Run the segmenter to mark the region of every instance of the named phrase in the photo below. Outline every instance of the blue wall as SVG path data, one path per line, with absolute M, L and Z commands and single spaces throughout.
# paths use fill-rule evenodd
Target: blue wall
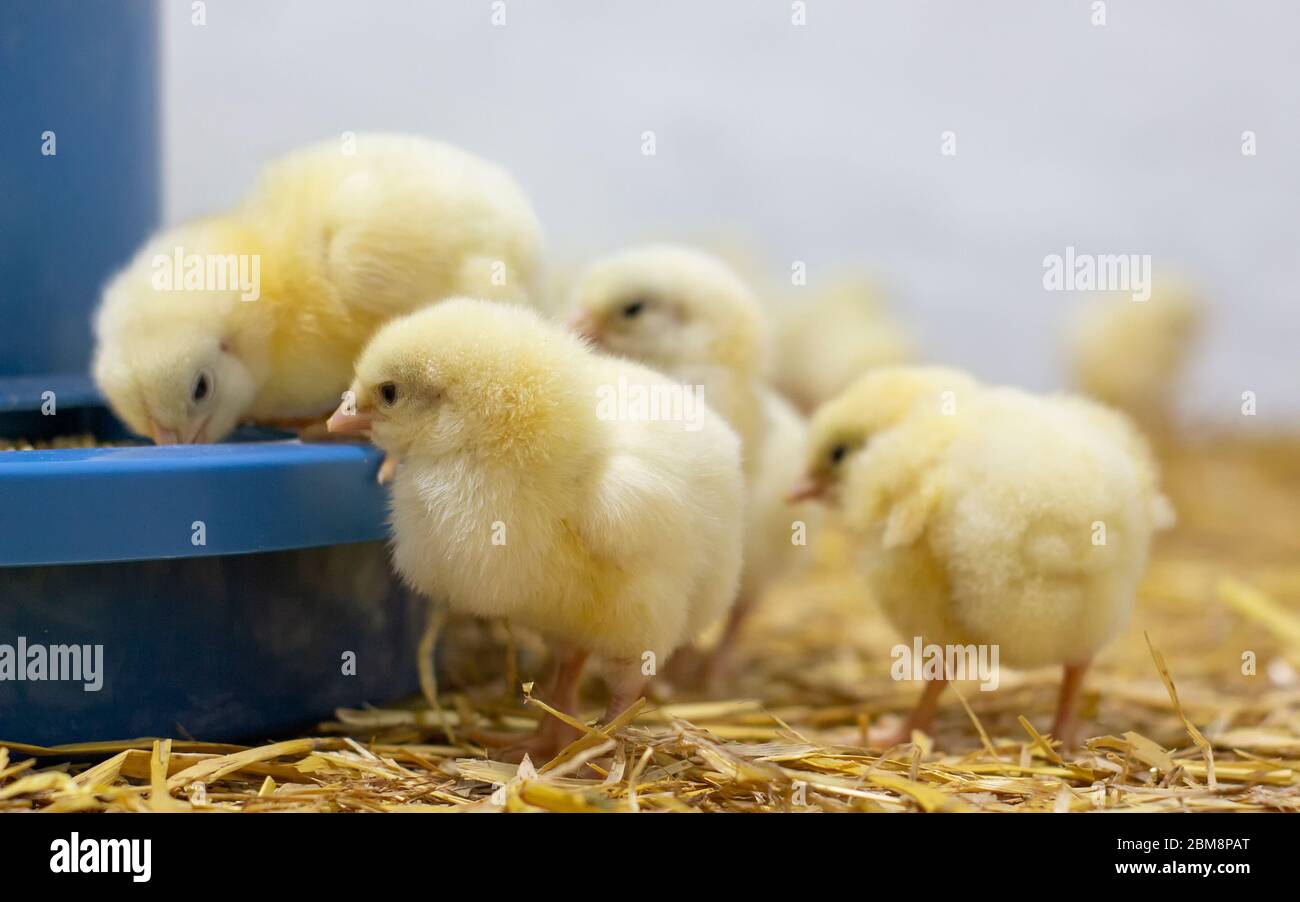
M 0 0 L 0 376 L 87 371 L 91 349 L 90 318 L 105 278 L 124 263 L 158 222 L 160 184 L 158 126 L 158 26 L 153 0 Z M 42 132 L 56 133 L 56 156 L 42 155 Z

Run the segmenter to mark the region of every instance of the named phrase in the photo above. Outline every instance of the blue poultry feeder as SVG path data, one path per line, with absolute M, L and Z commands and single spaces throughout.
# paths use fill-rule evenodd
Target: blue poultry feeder
M 394 578 L 386 556 L 385 497 L 375 482 L 379 453 L 356 445 L 303 443 L 283 434 L 248 429 L 219 445 L 154 447 L 128 434 L 85 378 L 90 348 L 89 318 L 101 285 L 144 239 L 157 220 L 156 21 L 152 2 L 77 4 L 56 0 L 40 4 L 2 1 L 6 39 L 0 47 L 0 88 L 8 122 L 0 146 L 0 178 L 5 178 L 0 226 L 0 439 L 44 440 L 88 433 L 109 447 L 0 452 L 0 741 L 46 744 L 162 735 L 221 741 L 264 736 L 312 722 L 342 705 L 386 702 L 417 691 L 415 652 L 424 606 Z M 42 154 L 44 131 L 55 133 L 56 154 Z

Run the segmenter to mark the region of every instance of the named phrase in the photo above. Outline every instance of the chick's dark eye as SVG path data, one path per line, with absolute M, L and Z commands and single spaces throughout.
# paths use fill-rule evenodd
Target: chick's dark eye
M 196 378 L 192 390 L 192 400 L 195 402 L 201 402 L 209 395 L 211 387 L 211 381 L 206 373 L 200 373 Z
M 398 394 L 398 390 L 396 384 L 392 382 L 387 382 L 380 385 L 379 392 L 382 400 L 385 405 L 391 406 L 397 400 Z
M 636 300 L 625 305 L 622 311 L 623 315 L 628 318 L 634 318 L 640 315 L 644 310 L 646 305 L 644 300 Z
M 831 449 L 830 456 L 832 464 L 840 464 L 848 452 L 848 447 L 844 444 L 838 444 Z

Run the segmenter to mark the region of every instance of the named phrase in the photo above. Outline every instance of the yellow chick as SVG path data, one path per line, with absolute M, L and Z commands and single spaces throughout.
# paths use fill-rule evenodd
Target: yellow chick
M 1039 397 L 1014 389 L 974 385 L 935 404 L 931 383 L 917 396 L 912 372 L 887 369 L 870 375 L 859 386 L 859 452 L 849 455 L 840 497 L 846 520 L 862 543 L 860 566 L 890 623 L 904 636 L 945 649 L 996 648 L 998 663 L 1019 669 L 1061 664 L 1065 670 L 1053 733 L 1068 747 L 1074 743 L 1076 711 L 1084 675 L 1093 657 L 1127 623 L 1154 531 L 1162 525 L 1169 505 L 1159 493 L 1156 465 L 1141 436 L 1119 415 L 1079 398 Z M 945 669 L 939 678 L 928 677 L 922 698 L 896 740 L 904 741 L 913 729 L 928 729 L 941 689 L 953 674 Z M 911 402 L 893 396 L 899 386 Z
M 1077 310 L 1071 319 L 1067 337 L 1067 350 L 1074 387 L 1089 396 L 1127 412 L 1143 425 L 1162 429 L 1171 423 L 1174 398 L 1200 328 L 1203 304 L 1191 290 L 1178 284 L 1157 288 L 1146 301 L 1134 301 L 1129 294 L 1099 296 Z
M 866 279 L 847 277 L 837 279 L 803 304 L 790 297 L 776 316 L 775 359 L 772 385 L 803 411 L 809 412 L 842 393 L 857 376 L 874 368 L 907 363 L 916 357 L 914 344 L 901 325 L 889 313 L 877 284 Z
M 760 304 L 740 278 L 717 257 L 680 246 L 652 245 L 629 249 L 594 263 L 579 277 L 573 291 L 572 328 L 601 348 L 648 364 L 683 385 L 700 387 L 707 402 L 733 426 L 741 438 L 747 484 L 744 566 L 740 594 L 719 643 L 702 662 L 701 673 L 684 675 L 712 685 L 724 674 L 746 617 L 773 582 L 800 561 L 809 530 L 815 527 L 820 513 L 814 505 L 792 510 L 784 497 L 801 470 L 806 425 L 798 413 L 765 384 L 768 344 L 767 327 Z
M 506 170 L 449 145 L 406 135 L 362 134 L 351 148 L 332 140 L 296 151 L 269 165 L 251 194 L 231 212 L 157 233 L 108 284 L 95 320 L 94 378 L 117 414 L 135 431 L 163 443 L 218 441 L 245 419 L 284 426 L 317 421 L 336 406 L 352 375 L 352 363 L 370 336 L 385 320 L 458 293 L 506 299 L 528 298 L 540 255 L 540 228 L 527 199 Z
M 559 652 L 549 702 L 566 713 L 575 711 L 579 675 L 589 653 L 606 659 L 610 719 L 636 699 L 653 667 L 724 615 L 735 597 L 740 567 L 743 490 L 738 439 L 721 418 L 701 404 L 687 420 L 656 416 L 648 407 L 619 402 L 619 394 L 657 392 L 670 397 L 675 387 L 661 375 L 631 362 L 593 352 L 580 338 L 521 307 L 458 298 L 393 321 L 379 331 L 357 361 L 354 412 L 342 404 L 329 421 L 331 432 L 369 432 L 375 444 L 400 462 L 392 484 L 393 561 L 401 576 L 420 593 L 449 601 L 450 608 L 483 617 L 502 617 L 545 635 Z M 527 749 L 536 754 L 553 753 L 569 734 L 561 721 L 548 719 Z

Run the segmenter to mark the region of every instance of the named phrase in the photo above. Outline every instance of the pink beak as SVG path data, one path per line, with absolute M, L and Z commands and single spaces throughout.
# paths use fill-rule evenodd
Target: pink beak
M 333 434 L 359 434 L 367 432 L 372 427 L 373 414 L 359 410 L 352 412 L 345 410 L 346 403 L 344 403 L 327 419 L 326 425 L 329 432 Z
M 572 314 L 567 323 L 567 327 L 574 333 L 592 343 L 598 345 L 602 343 L 602 335 L 598 324 L 589 312 L 582 310 L 577 310 Z
M 823 497 L 828 487 L 825 482 L 807 475 L 786 497 L 786 502 L 793 503 Z
M 150 425 L 151 433 L 156 445 L 174 445 L 180 443 L 178 432 L 174 430 L 161 428 L 156 422 L 150 419 Z

